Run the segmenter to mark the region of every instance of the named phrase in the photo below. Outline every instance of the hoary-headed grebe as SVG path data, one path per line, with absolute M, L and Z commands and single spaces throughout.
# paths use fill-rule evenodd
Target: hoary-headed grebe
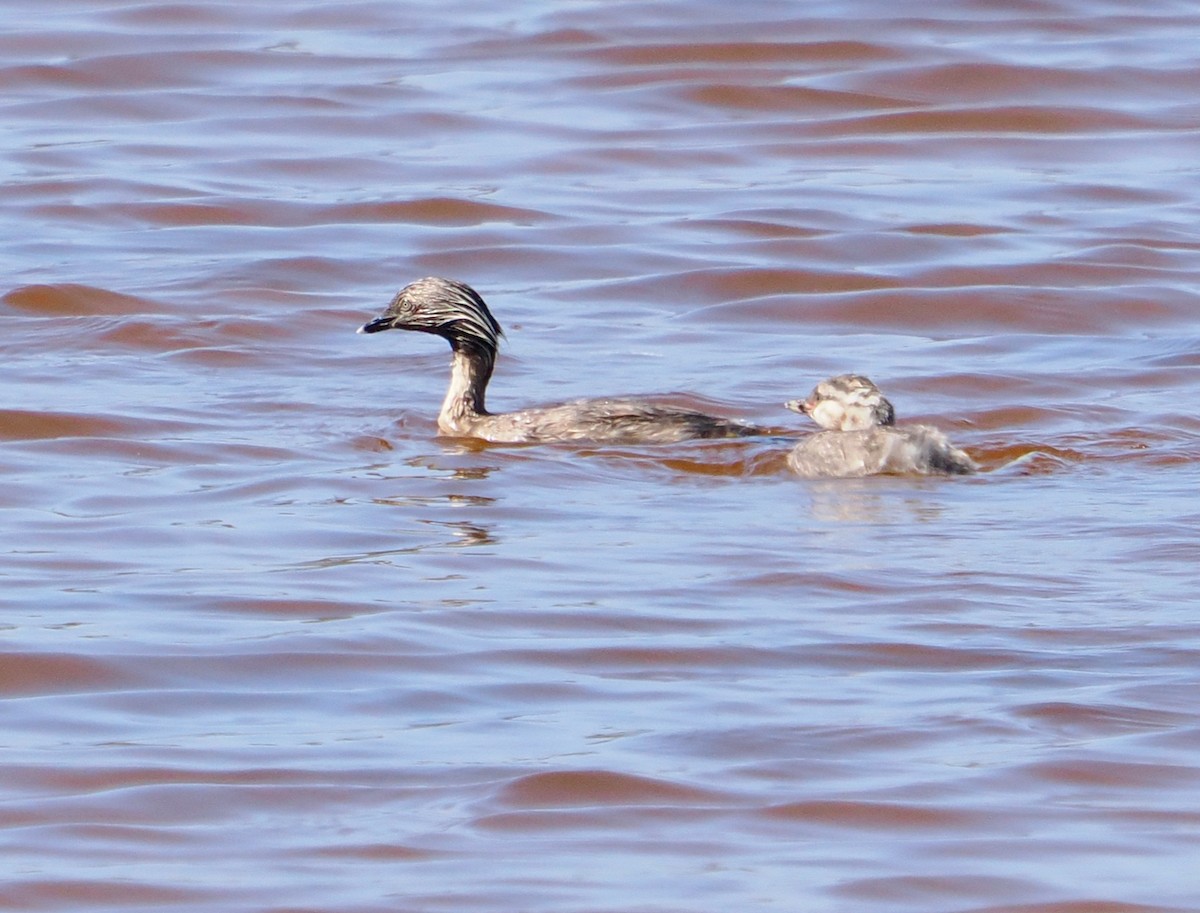
M 806 401 L 794 400 L 785 404 L 788 409 L 807 415 L 824 429 L 799 442 L 788 456 L 788 466 L 803 477 L 857 477 L 879 474 L 967 474 L 976 471 L 977 466 L 967 454 L 951 445 L 943 433 L 931 427 L 920 425 L 894 427 L 894 409 L 875 384 L 864 376 L 847 374 L 820 382 Z
M 380 317 L 360 327 L 359 333 L 374 333 L 395 328 L 430 333 L 447 339 L 452 350 L 451 381 L 438 417 L 438 429 L 444 435 L 507 443 L 582 441 L 621 443 L 664 443 L 703 438 L 733 438 L 772 433 L 765 429 L 693 411 L 634 400 L 596 399 L 500 414 L 489 413 L 485 406 L 485 395 L 495 362 L 501 328 L 481 297 L 471 286 L 449 279 L 432 277 L 419 280 L 400 290 Z

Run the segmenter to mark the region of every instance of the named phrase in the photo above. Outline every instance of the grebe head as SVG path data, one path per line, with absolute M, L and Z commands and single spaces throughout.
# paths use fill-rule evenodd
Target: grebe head
M 447 339 L 455 350 L 466 349 L 494 355 L 502 329 L 479 294 L 465 283 L 445 278 L 428 277 L 409 284 L 398 292 L 381 316 L 359 328 L 358 333 L 374 333 L 390 329 L 403 329 L 431 333 Z
M 806 401 L 794 400 L 785 403 L 786 408 L 807 415 L 823 428 L 831 430 L 863 430 L 871 427 L 894 425 L 895 418 L 893 406 L 882 394 L 877 386 L 864 376 L 848 374 L 834 377 L 818 384 Z

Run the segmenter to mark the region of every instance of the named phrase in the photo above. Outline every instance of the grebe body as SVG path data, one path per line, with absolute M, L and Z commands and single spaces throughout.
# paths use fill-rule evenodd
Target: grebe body
M 438 417 L 438 429 L 442 435 L 479 439 L 496 443 L 591 442 L 624 443 L 666 443 L 709 438 L 733 438 L 770 434 L 770 430 L 699 412 L 633 399 L 593 399 L 498 414 L 488 412 L 485 401 L 502 330 L 481 296 L 470 286 L 451 279 L 432 277 L 419 280 L 400 290 L 380 317 L 360 327 L 359 333 L 374 333 L 395 328 L 435 334 L 447 340 L 452 350 L 451 380 Z
M 808 416 L 824 429 L 800 441 L 789 454 L 788 464 L 792 471 L 806 478 L 835 477 L 858 477 L 881 474 L 970 474 L 979 468 L 966 453 L 952 445 L 942 432 L 927 425 L 895 426 L 894 408 L 872 381 L 860 375 L 840 375 L 819 384 L 805 401 L 793 400 L 785 404 L 787 408 Z

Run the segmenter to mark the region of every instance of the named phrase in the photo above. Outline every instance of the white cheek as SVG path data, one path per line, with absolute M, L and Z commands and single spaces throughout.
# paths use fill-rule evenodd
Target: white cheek
M 862 430 L 872 427 L 875 423 L 871 409 L 861 403 L 856 402 L 846 406 L 841 424 L 842 430 Z
M 832 430 L 839 430 L 844 416 L 844 410 L 841 404 L 831 400 L 823 400 L 817 404 L 810 414 L 811 418 L 821 427 Z

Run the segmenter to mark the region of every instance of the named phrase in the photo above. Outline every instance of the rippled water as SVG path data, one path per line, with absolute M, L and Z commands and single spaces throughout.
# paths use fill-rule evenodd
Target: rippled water
M 750 2 L 213 4 L 14 1 L 0 26 L 4 368 L 0 696 L 0 908 L 25 911 L 793 911 L 1141 913 L 1200 909 L 1200 635 L 1196 591 L 1200 367 L 1200 114 L 1195 5 L 1064 0 L 927 4 Z M 804 482 L 786 473 L 786 439 L 637 447 L 481 447 L 435 436 L 449 353 L 431 336 L 353 334 L 406 282 L 433 273 L 471 281 L 488 299 L 508 332 L 490 402 L 501 409 L 589 394 L 652 394 L 746 419 L 806 430 L 781 404 L 834 372 L 869 372 L 907 418 L 940 425 L 988 470 L 973 478 Z

